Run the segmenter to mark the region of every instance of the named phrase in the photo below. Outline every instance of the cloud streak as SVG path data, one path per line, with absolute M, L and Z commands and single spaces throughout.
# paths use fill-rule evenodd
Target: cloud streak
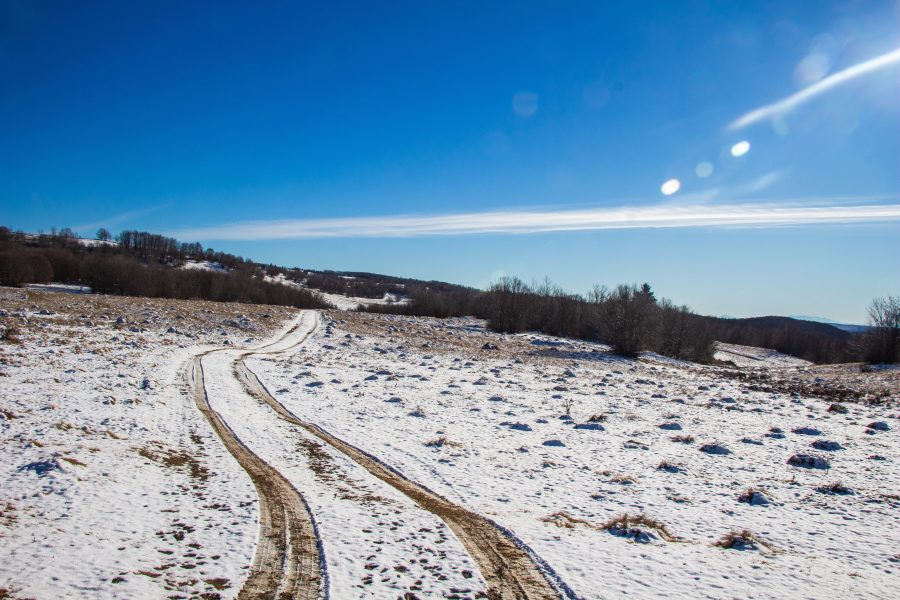
M 787 97 L 780 100 L 755 109 L 739 117 L 728 126 L 728 130 L 738 130 L 765 119 L 789 112 L 798 106 L 807 102 L 831 90 L 852 80 L 875 71 L 895 64 L 900 63 L 900 48 L 837 72 Z
M 103 220 L 72 227 L 73 231 L 80 232 L 94 230 L 103 227 L 107 227 L 143 216 L 164 208 L 171 206 L 173 202 L 166 202 L 166 203 L 142 209 L 127 212 L 116 215 Z
M 174 231 L 169 234 L 182 239 L 213 240 L 260 240 L 350 238 L 384 238 L 486 234 L 528 234 L 548 232 L 629 229 L 709 227 L 766 227 L 817 224 L 890 222 L 900 220 L 900 204 L 858 204 L 860 198 L 842 198 L 842 204 L 835 204 L 835 199 L 821 199 L 816 206 L 808 203 L 789 205 L 769 203 L 709 204 L 663 204 L 650 206 L 532 211 L 518 210 L 436 215 L 416 215 L 251 221 Z

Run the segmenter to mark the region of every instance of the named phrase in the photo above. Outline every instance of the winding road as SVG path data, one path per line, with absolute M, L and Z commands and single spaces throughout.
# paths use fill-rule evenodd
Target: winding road
M 225 446 L 251 478 L 258 493 L 260 505 L 260 529 L 258 546 L 248 577 L 239 594 L 239 598 L 321 598 L 329 596 L 324 555 L 313 516 L 302 495 L 283 474 L 254 454 L 210 405 L 204 379 L 203 358 L 215 352 L 224 352 L 234 357 L 229 375 L 237 379 L 247 395 L 266 404 L 277 417 L 303 430 L 347 457 L 381 481 L 402 493 L 423 509 L 439 517 L 451 528 L 479 569 L 488 587 L 488 597 L 494 599 L 537 599 L 574 598 L 572 591 L 556 577 L 547 565 L 509 531 L 487 518 L 471 511 L 406 478 L 398 471 L 372 455 L 342 440 L 315 424 L 299 418 L 278 401 L 244 362 L 245 357 L 255 355 L 275 355 L 298 350 L 318 326 L 319 318 L 315 311 L 303 311 L 293 325 L 273 342 L 255 349 L 238 350 L 226 348 L 209 351 L 195 357 L 189 371 L 195 402 Z

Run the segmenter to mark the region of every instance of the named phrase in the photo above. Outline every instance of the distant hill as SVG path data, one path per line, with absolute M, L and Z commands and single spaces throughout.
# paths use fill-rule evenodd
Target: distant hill
M 792 315 L 790 318 L 799 320 L 816 322 L 829 324 L 839 329 L 852 333 L 863 333 L 869 330 L 871 328 L 866 325 L 853 324 L 843 323 L 822 317 Z
M 717 340 L 723 342 L 772 349 L 817 363 L 851 361 L 853 354 L 852 344 L 856 333 L 831 324 L 780 316 L 759 317 L 738 319 L 708 318 Z

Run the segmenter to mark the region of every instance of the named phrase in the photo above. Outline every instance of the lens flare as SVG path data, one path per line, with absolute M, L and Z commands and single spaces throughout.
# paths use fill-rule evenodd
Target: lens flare
M 660 188 L 662 193 L 667 196 L 674 194 L 680 190 L 681 184 L 678 179 L 673 178 L 664 182 Z
M 743 156 L 749 152 L 750 148 L 750 143 L 746 139 L 735 144 L 731 148 L 731 152 L 732 156 L 737 157 Z
M 712 164 L 708 161 L 704 161 L 697 164 L 695 168 L 695 173 L 698 177 L 702 178 L 706 178 L 712 175 L 714 168 Z
M 539 102 L 539 98 L 536 93 L 528 91 L 520 91 L 514 95 L 512 103 L 514 113 L 519 116 L 524 117 L 530 117 L 534 115 L 538 112 Z

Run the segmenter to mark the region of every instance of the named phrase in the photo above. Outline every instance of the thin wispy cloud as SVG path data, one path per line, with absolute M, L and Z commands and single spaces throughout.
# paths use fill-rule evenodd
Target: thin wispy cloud
M 98 229 L 102 227 L 107 227 L 132 220 L 146 215 L 162 209 L 171 206 L 173 202 L 166 202 L 166 203 L 142 209 L 126 212 L 101 220 L 77 226 L 71 228 L 77 232 L 84 232 Z
M 417 215 L 252 221 L 175 231 L 169 233 L 181 239 L 218 240 L 254 240 L 450 236 L 480 234 L 523 234 L 568 231 L 660 228 L 719 227 L 745 226 L 750 227 L 820 224 L 889 222 L 900 220 L 900 203 L 858 205 L 859 198 L 845 198 L 837 205 L 834 199 L 823 198 L 816 204 L 806 202 L 787 205 L 781 203 L 699 204 L 681 205 L 667 204 L 610 208 L 548 210 L 540 211 L 512 210 L 425 216 Z
M 737 130 L 766 119 L 786 113 L 803 104 L 827 92 L 852 80 L 886 67 L 900 63 L 900 48 L 835 73 L 787 97 L 772 103 L 757 108 L 739 117 L 728 126 L 728 130 Z

